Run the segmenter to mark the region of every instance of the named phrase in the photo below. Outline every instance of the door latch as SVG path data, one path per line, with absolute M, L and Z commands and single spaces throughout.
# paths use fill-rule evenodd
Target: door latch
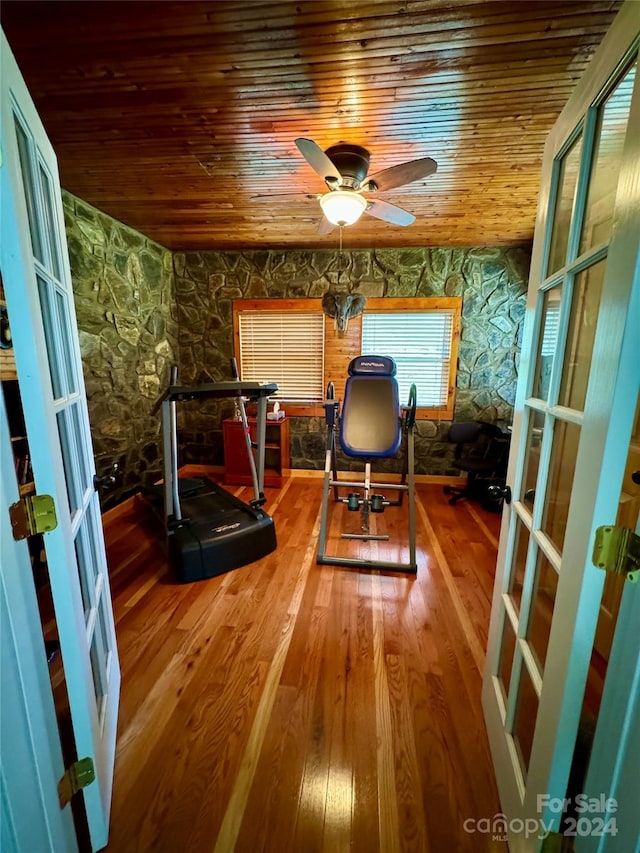
M 624 576 L 628 581 L 637 582 L 640 578 L 640 536 L 627 527 L 603 526 L 596 529 L 592 558 L 595 566 L 605 571 Z
M 111 468 L 107 473 L 100 477 L 96 474 L 94 474 L 93 481 L 94 490 L 97 491 L 101 489 L 109 490 L 115 486 L 118 478 L 119 470 L 119 466 L 117 462 L 113 462 Z
M 498 500 L 502 499 L 507 504 L 511 504 L 512 496 L 510 486 L 505 484 L 506 485 L 491 485 L 487 487 L 487 493 L 492 500 Z

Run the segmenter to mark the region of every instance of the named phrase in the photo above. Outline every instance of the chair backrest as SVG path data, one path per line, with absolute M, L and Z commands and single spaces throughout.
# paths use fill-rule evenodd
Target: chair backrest
M 510 435 L 504 432 L 496 424 L 481 422 L 481 434 L 485 436 L 487 443 L 485 458 L 493 463 L 496 475 L 506 475 L 510 446 Z
M 447 436 L 448 440 L 456 445 L 455 454 L 456 466 L 468 470 L 465 466 L 468 460 L 477 468 L 481 464 L 488 471 L 500 472 L 504 468 L 506 472 L 509 448 L 509 437 L 495 424 L 484 422 L 459 422 L 451 425 Z
M 345 455 L 353 457 L 385 458 L 397 455 L 401 442 L 401 426 L 398 387 L 395 377 L 396 367 L 394 360 L 388 356 L 362 355 L 353 359 L 349 366 L 340 422 L 340 444 Z
M 457 444 L 464 444 L 477 441 L 479 435 L 481 431 L 481 425 L 477 422 L 457 422 L 450 425 L 447 436 L 448 441 Z

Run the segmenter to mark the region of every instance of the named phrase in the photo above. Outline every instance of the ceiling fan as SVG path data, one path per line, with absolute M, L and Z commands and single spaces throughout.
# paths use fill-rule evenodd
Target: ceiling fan
M 294 140 L 297 148 L 315 172 L 323 178 L 329 191 L 315 196 L 319 201 L 324 215 L 318 230 L 320 234 L 327 234 L 337 226 L 353 225 L 364 212 L 388 223 L 403 226 L 411 225 L 416 217 L 408 211 L 382 200 L 365 198 L 364 193 L 376 193 L 396 188 L 427 177 L 436 172 L 437 164 L 433 159 L 426 157 L 399 164 L 368 176 L 370 154 L 368 150 L 358 145 L 341 142 L 328 148 L 324 151 L 313 140 L 301 137 Z

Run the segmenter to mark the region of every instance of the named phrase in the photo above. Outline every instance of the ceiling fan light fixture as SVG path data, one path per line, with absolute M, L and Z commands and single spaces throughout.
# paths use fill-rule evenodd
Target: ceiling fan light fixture
M 324 195 L 319 199 L 324 215 L 333 225 L 342 226 L 352 225 L 358 220 L 367 207 L 367 200 L 357 192 L 348 190 L 335 190 Z

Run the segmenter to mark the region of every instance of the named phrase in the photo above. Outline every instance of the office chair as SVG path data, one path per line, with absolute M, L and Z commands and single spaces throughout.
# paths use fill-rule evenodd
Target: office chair
M 479 500 L 486 509 L 497 509 L 496 500 L 491 497 L 487 490 L 490 485 L 503 485 L 505 481 L 509 449 L 509 438 L 494 424 L 479 422 L 452 423 L 448 433 L 448 440 L 456 445 L 452 466 L 467 474 L 467 481 L 464 487 L 444 486 L 445 494 L 450 495 L 449 504 L 454 506 L 461 498 Z

